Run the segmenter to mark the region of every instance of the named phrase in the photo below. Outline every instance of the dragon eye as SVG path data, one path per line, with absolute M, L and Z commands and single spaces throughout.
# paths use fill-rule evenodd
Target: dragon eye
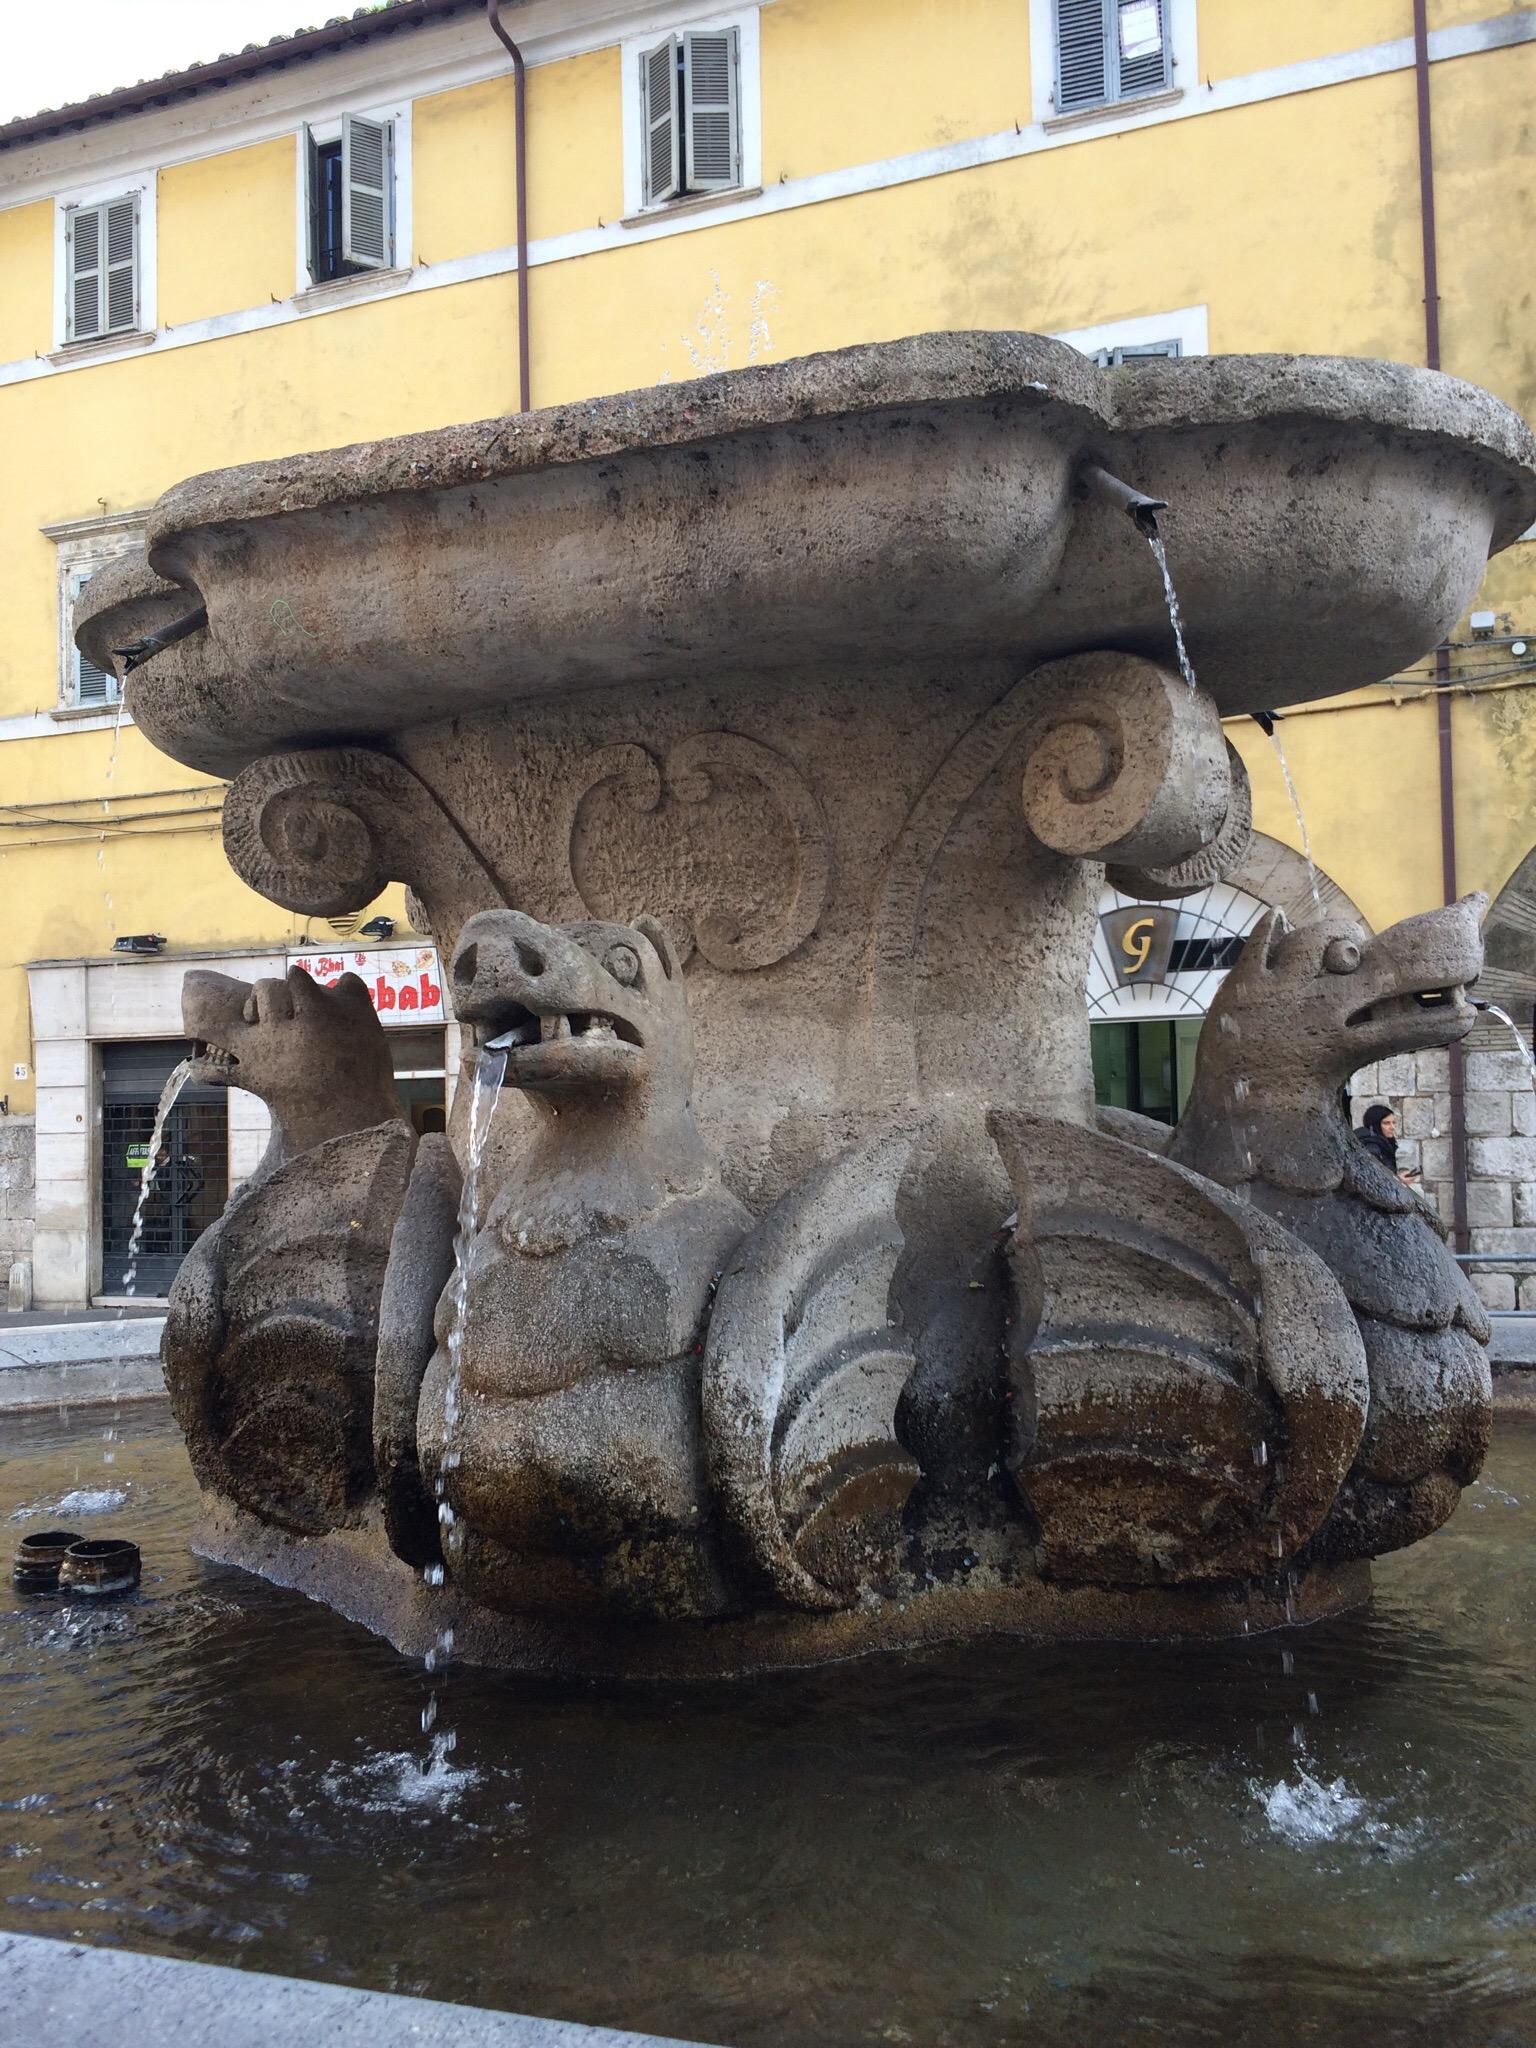
M 639 976 L 640 962 L 637 953 L 627 945 L 619 944 L 611 948 L 606 956 L 604 964 L 609 974 L 623 986 L 633 985 Z
M 1324 953 L 1322 963 L 1327 972 L 1340 975 L 1352 974 L 1359 968 L 1361 961 L 1361 951 L 1358 944 L 1347 938 L 1337 937 L 1329 941 Z

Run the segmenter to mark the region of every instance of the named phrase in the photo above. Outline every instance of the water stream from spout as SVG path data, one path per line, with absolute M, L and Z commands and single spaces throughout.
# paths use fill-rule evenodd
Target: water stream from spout
M 1189 658 L 1184 634 L 1182 612 L 1168 562 L 1165 544 L 1152 519 L 1148 518 L 1141 528 L 1159 568 L 1181 676 L 1192 691 L 1198 687 L 1196 676 Z
M 1500 1020 L 1511 1034 L 1531 1076 L 1532 1085 L 1536 1087 L 1536 1055 L 1508 1013 L 1494 1003 L 1488 1002 L 1480 1005 L 1490 1015 Z
M 1279 733 L 1271 729 L 1268 735 L 1277 758 L 1296 821 L 1314 907 L 1320 914 L 1322 908 L 1317 871 L 1311 854 L 1309 835 L 1299 796 Z
M 191 1074 L 191 1061 L 183 1059 L 172 1071 L 165 1084 L 158 1102 L 141 1177 L 140 1187 L 131 1227 L 123 1292 L 127 1297 L 132 1298 L 136 1291 L 138 1265 L 146 1223 L 147 1207 L 158 1171 L 158 1160 L 167 1121 L 176 1099 Z
M 450 1287 L 450 1322 L 447 1343 L 449 1373 L 444 1399 L 443 1453 L 435 1487 L 442 1550 L 446 1559 L 458 1548 L 453 1510 L 447 1498 L 447 1474 L 458 1465 L 461 1454 L 452 1443 L 461 1408 L 463 1352 L 474 1241 L 478 1222 L 481 1168 L 508 1057 L 505 1047 L 481 1051 L 472 1075 L 464 1167 L 454 1247 L 454 1272 Z M 444 1773 L 458 1737 L 451 1729 L 435 1730 L 439 1712 L 439 1696 L 434 1690 L 421 1714 L 422 1729 L 432 1738 L 428 1770 Z M 425 1659 L 427 1670 L 435 1672 L 453 1651 L 454 1637 L 451 1626 L 443 1629 Z M 446 1575 L 444 1565 L 431 1565 L 424 1575 L 431 1586 L 443 1585 Z

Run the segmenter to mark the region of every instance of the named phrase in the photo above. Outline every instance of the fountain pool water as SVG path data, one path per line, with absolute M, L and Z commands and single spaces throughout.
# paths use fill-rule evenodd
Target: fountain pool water
M 1115 1646 L 1002 1641 L 733 1684 L 613 1689 L 462 1671 L 455 1675 L 456 1758 L 423 1767 L 415 1732 L 430 1680 L 381 1641 L 316 1604 L 187 1551 L 197 1497 L 175 1428 L 157 1406 L 129 1410 L 133 1533 L 146 1549 L 141 1594 L 106 1611 L 0 1595 L 0 1926 L 761 2048 L 806 2042 L 955 2044 L 1339 2040 L 1357 2023 L 1396 2043 L 1518 2040 L 1536 2005 L 1536 1619 L 1526 1559 L 1536 1535 L 1536 1428 L 1501 1423 L 1488 1472 L 1437 1540 L 1379 1561 L 1372 1609 L 1314 1627 L 1291 1676 L 1258 1637 L 1203 1645 Z M 85 1416 L 0 1421 L 8 1497 L 46 1515 L 73 1487 L 93 1426 Z M 1325 1718 L 1306 1715 L 1307 1690 L 1326 1698 Z

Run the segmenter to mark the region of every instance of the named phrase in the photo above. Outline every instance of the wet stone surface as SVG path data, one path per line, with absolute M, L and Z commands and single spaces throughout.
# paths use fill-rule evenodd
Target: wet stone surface
M 197 1502 L 183 1448 L 163 1410 L 0 1420 L 0 1513 L 9 1541 L 66 1513 L 89 1536 L 130 1535 L 145 1551 L 139 1594 L 91 1609 L 0 1591 L 0 1927 L 755 2048 L 909 2042 L 940 2048 L 1105 2040 L 1510 2043 L 1536 2038 L 1536 1427 L 1502 1424 L 1485 1474 L 1433 1540 L 1378 1562 L 1374 1609 L 1292 1635 L 1193 1647 L 990 1644 L 738 1684 L 621 1690 L 450 1672 L 438 1721 L 459 1739 L 436 1759 L 420 1722 L 434 1679 L 328 1611 L 186 1550 Z

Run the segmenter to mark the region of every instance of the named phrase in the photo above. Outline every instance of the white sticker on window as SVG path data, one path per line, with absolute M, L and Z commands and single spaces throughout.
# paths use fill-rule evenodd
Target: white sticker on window
M 1162 49 L 1162 32 L 1158 0 L 1126 0 L 1119 10 L 1119 41 L 1121 58 L 1124 62 L 1155 55 Z

